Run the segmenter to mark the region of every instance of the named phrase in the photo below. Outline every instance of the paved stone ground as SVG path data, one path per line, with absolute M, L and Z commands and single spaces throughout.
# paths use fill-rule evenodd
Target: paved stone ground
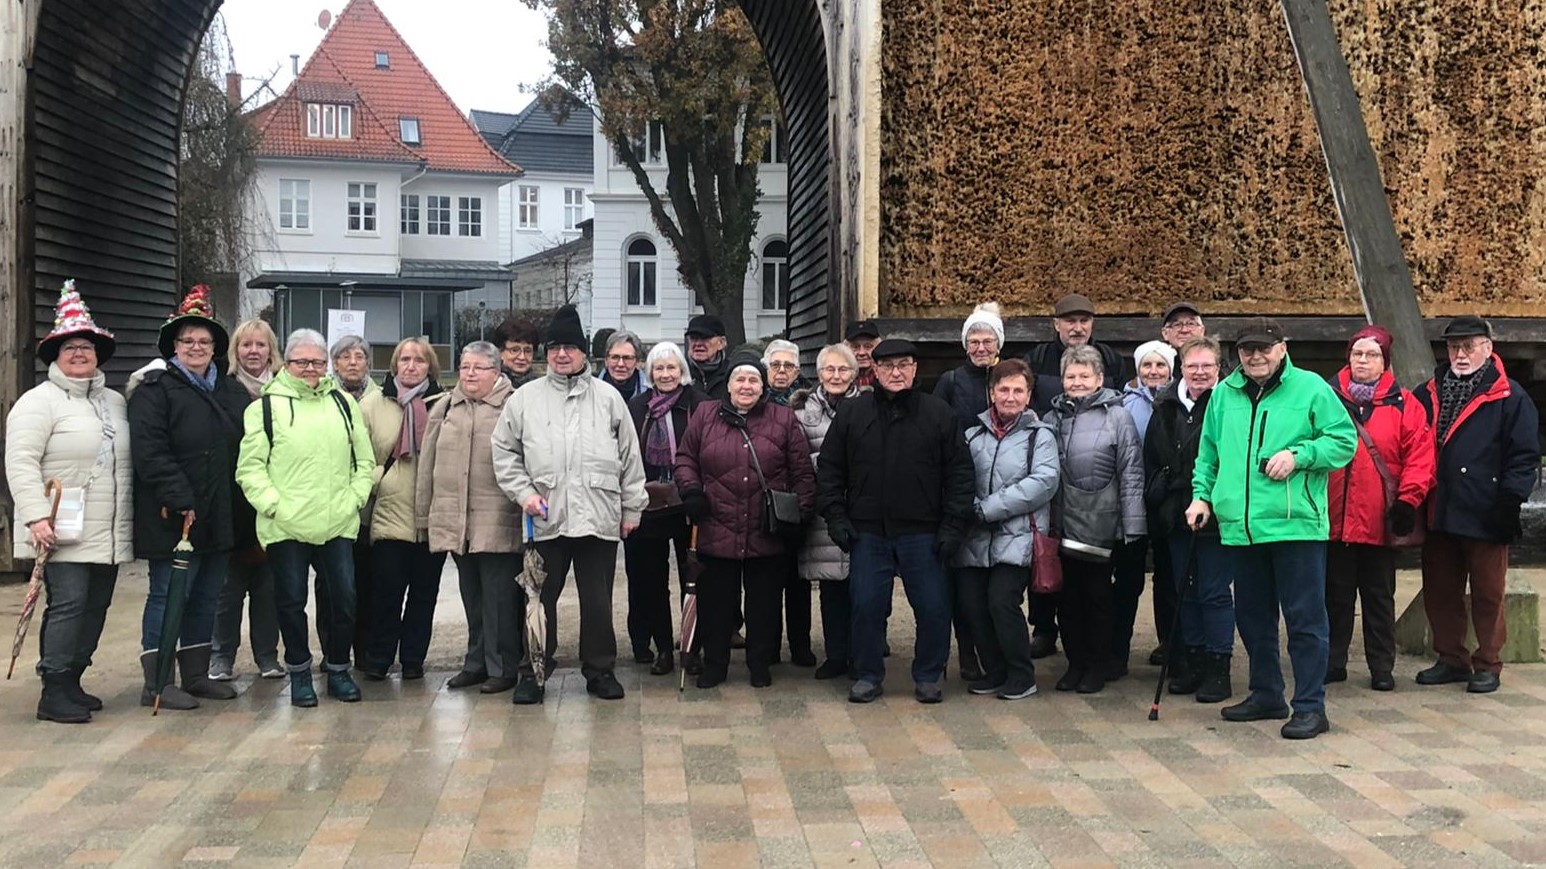
M 31 647 L 16 680 L 0 685 L 0 866 L 41 867 L 82 864 L 137 866 L 825 866 L 1505 866 L 1546 862 L 1546 665 L 1510 667 L 1499 694 L 1473 698 L 1457 686 L 1420 690 L 1410 679 L 1425 661 L 1402 658 L 1395 694 L 1373 694 L 1361 667 L 1329 693 L 1332 733 L 1304 744 L 1279 739 L 1275 723 L 1225 725 L 1213 706 L 1170 700 L 1157 723 L 1145 720 L 1156 670 L 1144 665 L 1097 697 L 1051 692 L 1061 659 L 1042 662 L 1042 696 L 1013 703 L 968 695 L 953 677 L 944 704 L 927 708 L 912 701 L 905 672 L 911 619 L 897 618 L 888 697 L 868 707 L 847 704 L 842 684 L 815 682 L 807 670 L 778 666 L 773 688 L 754 692 L 737 666 L 727 687 L 677 694 L 676 677 L 653 677 L 629 662 L 618 669 L 629 696 L 616 704 L 590 700 L 575 668 L 560 669 L 542 708 L 512 708 L 507 697 L 445 690 L 459 658 L 461 612 L 453 580 L 443 584 L 431 673 L 422 683 L 364 683 L 365 703 L 292 710 L 279 682 L 242 680 L 239 700 L 153 718 L 137 702 L 136 644 L 145 577 L 141 566 L 122 577 L 97 668 L 86 679 L 108 704 L 89 726 L 36 723 Z M 0 624 L 12 624 L 23 590 L 0 587 Z M 561 619 L 572 644 L 575 612 L 570 591 Z M 1402 575 L 1400 604 L 1417 590 L 1413 575 Z M 1138 632 L 1145 652 L 1153 627 L 1145 620 Z

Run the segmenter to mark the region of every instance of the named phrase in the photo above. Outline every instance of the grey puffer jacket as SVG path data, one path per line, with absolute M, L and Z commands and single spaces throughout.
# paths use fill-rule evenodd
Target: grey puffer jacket
M 836 546 L 828 535 L 826 519 L 818 513 L 808 525 L 806 538 L 798 553 L 798 575 L 805 580 L 847 580 L 849 573 L 849 555 Z M 789 406 L 795 413 L 810 444 L 812 466 L 817 466 L 820 450 L 838 408 L 818 385 L 812 389 L 795 392 Z M 850 399 L 860 394 L 862 389 L 856 385 L 850 387 L 842 400 Z
M 966 431 L 967 445 L 974 464 L 975 506 L 980 518 L 970 529 L 963 545 L 953 562 L 954 566 L 986 568 L 999 564 L 1030 566 L 1033 561 L 1032 518 L 1043 535 L 1049 532 L 1050 506 L 1059 489 L 1060 467 L 1056 431 L 1027 409 L 1001 440 L 993 431 L 989 409 L 978 416 L 979 424 Z
M 1115 537 L 1131 541 L 1148 533 L 1144 500 L 1144 466 L 1139 438 L 1132 417 L 1122 405 L 1122 395 L 1109 388 L 1103 388 L 1079 400 L 1058 395 L 1044 420 L 1057 431 L 1063 473 L 1062 484 L 1088 491 L 1103 489 L 1115 476 L 1118 480 L 1121 515 L 1111 519 L 1120 526 Z M 1060 487 L 1059 508 L 1063 508 L 1062 491 Z

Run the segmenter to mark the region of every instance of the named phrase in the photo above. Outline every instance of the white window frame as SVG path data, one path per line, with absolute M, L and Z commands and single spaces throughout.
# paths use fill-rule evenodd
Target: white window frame
M 479 238 L 483 237 L 482 210 L 482 197 L 472 196 L 460 196 L 457 202 L 457 236 L 462 237 Z
M 787 241 L 779 237 L 766 239 L 762 247 L 763 252 L 760 256 L 761 265 L 759 302 L 761 311 L 765 313 L 780 313 L 787 310 L 789 290 L 789 269 Z M 767 306 L 769 267 L 773 268 L 774 292 L 774 303 L 783 302 L 772 307 Z M 766 252 L 773 244 L 783 244 L 785 252 L 783 256 L 772 256 Z
M 279 178 L 278 216 L 278 229 L 284 233 L 311 234 L 311 212 L 310 179 Z
M 400 137 L 405 144 L 413 146 L 418 146 L 422 144 L 422 129 L 419 117 L 399 117 L 399 124 Z M 409 135 L 411 125 L 412 136 Z
M 535 185 L 518 185 L 517 196 L 517 228 L 521 230 L 540 230 L 540 187 Z
M 352 139 L 352 107 L 346 104 L 342 104 L 337 106 L 338 114 L 338 138 L 343 139 Z
M 768 131 L 759 160 L 760 165 L 787 165 L 787 133 L 782 123 L 775 115 L 765 115 L 759 122 L 759 126 Z
M 646 236 L 636 236 L 628 240 L 624 247 L 625 269 L 624 310 L 629 311 L 659 311 L 659 246 L 653 239 Z M 654 254 L 631 254 L 633 245 L 640 241 L 648 242 L 654 250 Z
M 378 183 L 374 182 L 346 182 L 346 235 L 379 235 Z
M 421 222 L 422 212 L 419 194 L 400 193 L 400 235 L 419 235 L 421 230 Z
M 452 232 L 452 204 L 450 196 L 444 196 L 431 194 L 426 196 L 425 215 L 425 234 L 433 236 L 450 236 Z
M 307 118 L 307 136 L 310 138 L 321 138 L 321 113 L 322 105 L 315 103 L 309 103 L 305 106 Z
M 629 136 L 629 145 L 641 164 L 645 166 L 666 166 L 665 147 L 665 135 L 663 122 L 656 120 L 648 122 L 644 136 Z M 620 166 L 626 165 L 621 155 L 614 152 L 614 164 Z
M 564 190 L 564 230 L 570 232 L 579 231 L 579 223 L 583 221 L 584 217 L 585 189 L 581 188 L 566 188 Z
M 352 139 L 352 106 L 346 104 L 324 103 L 307 103 L 305 107 L 306 113 L 306 135 L 310 138 L 339 139 Z

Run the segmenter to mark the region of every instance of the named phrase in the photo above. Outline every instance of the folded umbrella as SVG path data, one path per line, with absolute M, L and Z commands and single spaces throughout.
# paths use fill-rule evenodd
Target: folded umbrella
M 526 598 L 527 655 L 538 685 L 544 685 L 547 673 L 544 646 L 546 635 L 546 614 L 541 599 L 541 592 L 546 579 L 545 565 L 536 547 L 533 516 L 527 515 L 525 519 L 526 541 L 522 572 L 517 576 L 517 582 Z
M 181 632 L 186 601 L 189 563 L 193 550 L 188 536 L 195 517 L 189 513 L 184 515 L 181 539 L 174 548 L 158 650 L 157 667 L 154 689 L 153 716 L 158 714 L 163 692 L 172 679 L 172 672 Z
M 683 594 L 681 618 L 680 647 L 684 655 L 690 653 L 695 642 L 698 617 L 697 606 L 697 585 L 703 569 L 697 554 L 698 527 L 693 525 L 687 557 L 683 566 Z M 685 690 L 686 667 L 683 666 L 679 679 L 679 692 Z
M 36 554 L 35 564 L 30 578 L 21 613 L 15 633 L 7 679 L 12 678 L 16 662 L 21 652 L 28 629 L 42 588 L 46 564 L 53 551 L 53 547 L 42 547 Z M 51 499 L 51 508 L 48 520 L 51 527 L 56 520 L 62 494 L 62 487 L 58 479 L 49 479 L 44 486 L 45 496 Z

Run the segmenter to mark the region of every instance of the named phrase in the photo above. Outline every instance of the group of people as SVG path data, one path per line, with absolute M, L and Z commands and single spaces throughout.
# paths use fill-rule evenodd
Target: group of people
M 1416 676 L 1420 684 L 1463 682 L 1475 693 L 1498 688 L 1507 550 L 1539 464 L 1536 409 L 1492 349 L 1490 325 L 1476 317 L 1455 317 L 1444 330 L 1449 360 L 1415 393 L 1399 387 L 1390 368 L 1391 334 L 1373 325 L 1350 337 L 1346 365 L 1330 381 L 1294 365 L 1277 323 L 1253 318 L 1234 336 L 1235 370 L 1192 303 L 1175 303 L 1128 362 L 1094 337 L 1095 305 L 1071 294 L 1053 308 L 1054 339 L 1008 360 L 998 306 L 978 305 L 960 329 L 966 362 L 919 391 L 919 350 L 861 320 L 816 355 L 813 382 L 802 376 L 798 346 L 775 339 L 759 353 L 729 350 L 724 324 L 712 314 L 691 319 L 683 346 L 616 331 L 588 342 L 574 307 L 562 307 L 545 327 L 514 319 L 462 349 L 454 387 L 442 389 L 437 351 L 421 337 L 394 346 L 385 380 L 372 382 L 370 345 L 299 329 L 282 344 L 263 320 L 241 323 L 229 337 L 197 287 L 160 329 L 160 359 L 131 378 L 127 400 L 106 387 L 100 368 L 117 346 L 68 284 L 38 353 L 50 375 L 11 410 L 5 460 L 22 554 L 49 551 L 40 656 L 40 720 L 85 722 L 102 703 L 83 689 L 122 562 L 145 557 L 151 578 L 142 621 L 143 703 L 179 710 L 232 696 L 244 603 L 259 676 L 288 680 L 294 706 L 317 705 L 306 610 L 312 570 L 326 694 L 347 703 L 362 697 L 352 677 L 423 679 L 445 556 L 454 559 L 468 630 L 465 658 L 447 684 L 539 704 L 558 638 L 556 603 L 572 569 L 578 594 L 580 671 L 592 696 L 621 699 L 611 601 L 619 543 L 628 580 L 627 633 L 635 661 L 662 676 L 681 666 L 705 689 L 728 680 L 734 648 L 743 647 L 750 684 L 766 688 L 783 653 L 820 679 L 848 678 L 853 703 L 882 696 L 895 579 L 900 576 L 917 628 L 911 675 L 918 702 L 940 703 L 953 630 L 968 691 L 1015 701 L 1037 693 L 1035 663 L 1063 644 L 1067 665 L 1054 687 L 1088 694 L 1127 674 L 1137 610 L 1152 558 L 1158 646 L 1149 659 L 1171 662 L 1170 692 L 1213 704 L 1230 698 L 1235 631 L 1250 658 L 1249 696 L 1221 711 L 1226 720 L 1288 719 L 1283 736 L 1309 739 L 1327 730 L 1324 684 L 1345 679 L 1356 606 L 1361 606 L 1371 688 L 1393 690 L 1395 547 L 1422 545 L 1425 599 L 1439 661 Z M 671 557 L 681 593 L 696 592 L 697 636 L 685 649 L 674 629 Z M 163 621 L 181 609 L 176 682 L 160 684 Z M 535 547 L 548 577 L 536 602 L 516 584 L 525 547 Z M 58 479 L 84 522 L 56 521 L 42 484 Z M 168 607 L 176 548 L 186 535 L 185 607 Z M 543 660 L 525 639 L 528 605 L 548 613 Z M 1281 612 L 1295 681 L 1290 706 L 1277 656 Z M 811 584 L 819 590 L 823 660 L 812 646 Z M 1479 647 L 1465 647 L 1467 588 Z

